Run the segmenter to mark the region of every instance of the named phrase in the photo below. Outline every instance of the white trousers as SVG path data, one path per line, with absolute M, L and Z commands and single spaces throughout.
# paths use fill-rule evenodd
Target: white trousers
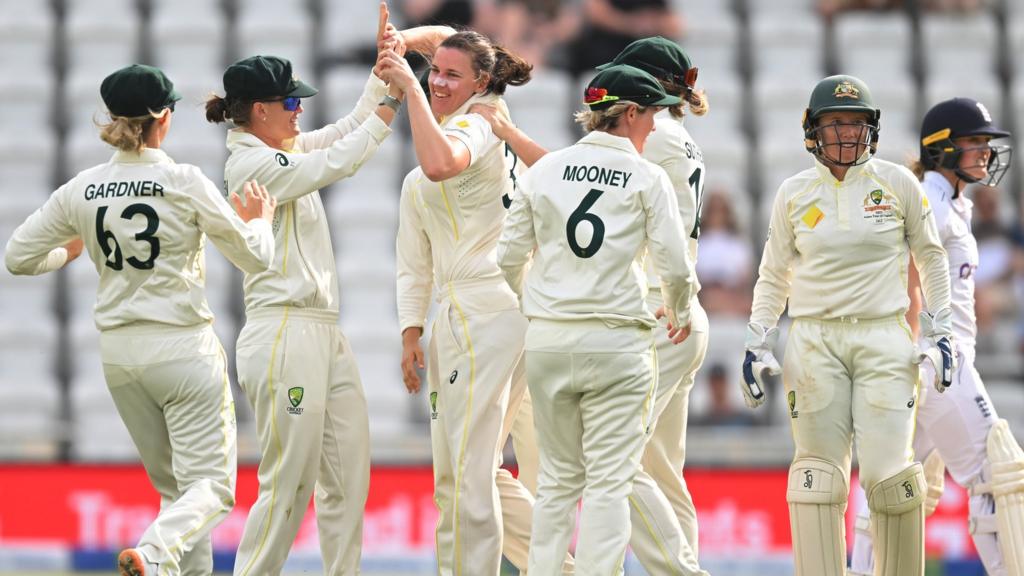
M 575 557 L 577 574 L 604 575 L 621 574 L 629 533 L 630 512 L 628 502 L 650 421 L 657 381 L 653 337 L 649 328 L 637 326 L 609 328 L 599 321 L 559 322 L 533 320 L 527 333 L 526 354 L 528 380 L 533 403 L 540 455 L 540 466 L 528 571 L 534 576 L 554 576 L 561 572 L 572 535 L 577 503 L 582 495 L 583 502 Z
M 337 324 L 337 316 L 331 312 L 291 308 L 261 310 L 250 314 L 236 347 L 239 382 L 254 409 L 261 454 L 258 497 L 247 518 L 235 563 L 235 575 L 267 576 L 279 574 L 298 531 L 314 489 L 318 532 L 325 574 L 333 576 L 359 574 L 363 518 L 369 483 L 369 434 L 366 402 L 352 350 Z
M 503 551 L 515 565 L 525 568 L 531 530 L 533 497 L 527 489 L 507 471 L 500 468 L 501 452 L 511 430 L 524 428 L 515 424 L 526 388 L 521 359 L 527 321 L 514 306 L 515 301 L 504 282 L 471 281 L 449 285 L 434 323 L 429 348 L 427 380 L 431 411 L 431 435 L 434 477 L 434 496 L 439 515 L 435 539 L 439 575 L 498 575 Z M 516 444 L 517 454 L 527 466 L 527 478 L 533 474 L 529 463 L 534 460 L 528 437 Z
M 634 553 L 651 576 L 683 574 L 701 574 L 697 560 L 698 538 L 696 510 L 682 474 L 684 463 L 689 396 L 694 384 L 696 372 L 703 363 L 708 343 L 708 323 L 706 314 L 695 296 L 691 303 L 691 334 L 683 343 L 676 345 L 669 340 L 667 331 L 663 326 L 654 330 L 657 352 L 658 384 L 653 415 L 654 424 L 641 460 L 641 467 L 636 476 L 630 501 L 633 530 L 630 543 Z M 648 307 L 653 311 L 663 305 L 660 290 L 652 290 L 647 299 Z
M 227 374 L 224 352 L 210 325 L 198 328 L 151 327 L 118 329 L 102 333 L 100 339 L 105 377 L 116 407 L 138 450 L 150 481 L 161 497 L 160 513 L 141 538 L 137 547 L 148 561 L 159 564 L 161 575 L 207 576 L 213 572 L 210 532 L 233 508 L 237 465 L 234 404 Z

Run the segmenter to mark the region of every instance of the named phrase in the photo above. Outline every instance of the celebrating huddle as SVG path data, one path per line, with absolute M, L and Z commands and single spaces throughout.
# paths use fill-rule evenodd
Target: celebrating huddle
M 695 273 L 706 168 L 683 119 L 708 113 L 708 98 L 696 85 L 698 69 L 677 43 L 658 37 L 637 40 L 597 71 L 585 89 L 576 119 L 588 134 L 566 149 L 549 151 L 515 126 L 502 94 L 530 80 L 532 65 L 478 33 L 435 26 L 396 30 L 382 2 L 375 65 L 351 114 L 312 132 L 299 130 L 302 101 L 318 91 L 293 75 L 289 60 L 253 55 L 226 68 L 222 93 L 205 102 L 209 122 L 230 122 L 224 196 L 196 167 L 176 164 L 161 149 L 180 96 L 162 70 L 138 64 L 104 78 L 100 92 L 111 116 L 100 136 L 117 149 L 110 161 L 74 176 L 12 235 L 5 264 L 16 275 L 58 271 L 85 249 L 100 276 L 95 313 L 106 383 L 161 501 L 161 513 L 136 544 L 117 557 L 122 576 L 211 574 L 211 531 L 234 506 L 236 467 L 234 405 L 224 356 L 204 294 L 206 236 L 243 272 L 246 321 L 236 344 L 238 381 L 255 413 L 260 451 L 259 495 L 248 516 L 235 561 L 235 575 L 279 575 L 313 496 L 325 574 L 359 574 L 364 506 L 371 486 L 367 406 L 354 355 L 338 325 L 338 277 L 320 188 L 351 176 L 377 151 L 405 101 L 418 166 L 403 178 L 397 236 L 397 300 L 405 389 L 422 394 L 430 409 L 438 573 L 447 576 L 498 575 L 502 556 L 533 576 L 621 574 L 628 545 L 650 575 L 699 575 L 697 515 L 683 476 L 689 395 L 707 350 L 709 326 Z M 1024 576 L 1024 454 L 993 409 L 980 416 L 968 409 L 986 391 L 974 367 L 973 279 L 949 268 L 978 262 L 964 187 L 973 181 L 995 185 L 1008 166 L 1009 150 L 989 143 L 1005 136 L 979 102 L 960 98 L 938 104 L 923 121 L 919 178 L 903 167 L 873 157 L 882 125 L 867 86 L 852 76 L 832 76 L 815 86 L 802 125 L 815 166 L 783 182 L 776 196 L 748 330 L 741 388 L 748 405 L 758 407 L 774 389 L 768 376 L 782 374 L 796 447 L 787 490 L 797 575 L 846 574 L 845 519 L 854 438 L 870 515 L 860 519 L 852 573 L 894 576 L 923 575 L 925 502 L 942 480 L 942 461 L 971 494 L 972 535 L 990 575 Z M 783 367 L 775 358 L 779 317 L 787 306 L 792 321 Z M 520 469 L 517 477 L 502 468 L 502 449 L 511 436 Z M 428 56 L 429 72 L 418 79 L 404 57 L 408 50 Z M 439 303 L 426 352 L 421 345 L 431 298 Z M 918 373 L 938 391 L 926 396 Z M 570 550 L 580 500 L 578 540 Z

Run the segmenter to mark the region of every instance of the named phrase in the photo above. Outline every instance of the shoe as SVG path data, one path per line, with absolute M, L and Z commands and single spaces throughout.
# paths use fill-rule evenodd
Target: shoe
M 143 556 L 137 549 L 130 548 L 124 550 L 118 555 L 117 562 L 120 576 L 157 576 L 157 565 L 146 561 Z

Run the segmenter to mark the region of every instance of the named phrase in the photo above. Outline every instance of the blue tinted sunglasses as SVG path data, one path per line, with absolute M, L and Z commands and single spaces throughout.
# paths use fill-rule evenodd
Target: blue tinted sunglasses
M 286 111 L 295 111 L 300 106 L 301 102 L 301 98 L 297 97 L 287 97 L 282 99 L 260 100 L 266 102 L 281 102 L 283 106 Z

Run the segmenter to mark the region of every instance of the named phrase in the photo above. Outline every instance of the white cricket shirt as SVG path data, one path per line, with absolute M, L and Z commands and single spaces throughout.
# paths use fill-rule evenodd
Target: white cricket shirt
M 908 251 L 913 255 L 920 272 L 924 292 L 933 311 L 950 305 L 948 265 L 929 202 L 915 176 L 904 167 L 874 157 L 862 165 L 849 168 L 843 181 L 836 180 L 825 166 L 816 160 L 815 166 L 784 181 L 777 192 L 772 211 L 770 226 L 754 291 L 751 321 L 772 328 L 789 300 L 789 316 L 822 319 L 872 319 L 905 314 L 908 307 L 907 284 Z
M 7 245 L 6 266 L 14 274 L 39 274 L 62 266 L 47 266 L 49 252 L 80 236 L 100 278 L 94 312 L 96 325 L 101 331 L 141 323 L 157 323 L 185 327 L 211 322 L 213 318 L 205 297 L 205 263 L 204 250 L 206 235 L 229 260 L 250 274 L 265 270 L 274 258 L 274 246 L 270 224 L 260 218 L 245 224 L 212 182 L 194 166 L 174 163 L 162 150 L 145 148 L 140 154 L 117 151 L 109 162 L 84 170 L 52 194 L 48 201 L 17 229 Z
M 653 327 L 656 321 L 646 305 L 647 281 L 642 266 L 642 252 L 647 249 L 661 282 L 666 307 L 674 324 L 689 325 L 689 304 L 696 282 L 677 203 L 669 177 L 661 167 L 641 157 L 628 139 L 595 130 L 567 149 L 550 152 L 526 171 L 522 178 L 498 245 L 498 260 L 512 289 L 522 294 L 522 310 L 527 317 L 557 320 L 600 319 L 612 325 L 640 323 Z M 523 287 L 524 268 L 532 256 L 532 264 Z

